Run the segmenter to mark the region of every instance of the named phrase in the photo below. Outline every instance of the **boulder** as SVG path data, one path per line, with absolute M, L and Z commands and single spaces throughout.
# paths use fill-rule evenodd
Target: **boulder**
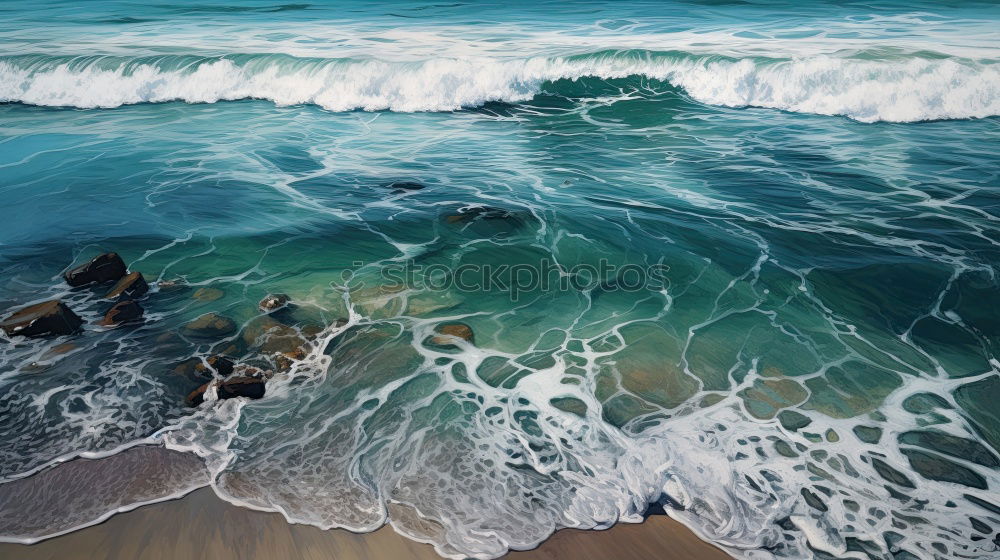
M 45 302 L 29 306 L 19 310 L 10 315 L 0 323 L 0 327 L 9 336 L 19 335 L 29 337 L 36 337 L 48 335 L 64 335 L 74 333 L 78 331 L 83 322 L 71 309 L 59 300 L 51 300 Z
M 214 288 L 203 287 L 195 291 L 192 296 L 195 299 L 205 302 L 217 300 L 224 296 L 224 291 Z
M 235 322 L 230 318 L 214 313 L 206 313 L 186 324 L 183 328 L 183 334 L 189 336 L 206 338 L 213 337 L 224 337 L 234 332 L 237 328 Z
M 133 271 L 120 279 L 112 289 L 105 295 L 105 299 L 136 299 L 148 292 L 149 287 L 143 276 L 140 272 Z
M 249 377 L 234 377 L 223 381 L 212 381 L 204 384 L 190 393 L 185 400 L 189 406 L 197 406 L 203 402 L 205 393 L 214 383 L 217 389 L 217 395 L 220 400 L 238 397 L 245 397 L 257 400 L 265 395 L 265 382 L 263 378 Z
M 104 326 L 116 326 L 140 320 L 144 312 L 143 308 L 137 303 L 131 300 L 127 300 L 114 304 L 106 313 L 100 324 Z
M 276 311 L 285 307 L 289 304 L 290 300 L 289 296 L 280 293 L 278 294 L 269 294 L 259 302 L 259 309 L 263 312 L 269 313 Z
M 473 341 L 473 332 L 470 326 L 463 323 L 444 323 L 437 326 L 435 330 L 439 335 L 431 337 L 431 343 L 436 345 L 443 346 L 453 345 L 456 338 L 471 342 Z
M 268 316 L 261 316 L 250 321 L 244 330 L 242 336 L 247 345 L 265 354 L 293 352 L 305 345 L 307 341 L 300 331 L 291 326 L 279 322 Z
M 99 255 L 87 263 L 72 269 L 64 273 L 64 279 L 68 285 L 75 287 L 96 283 L 106 283 L 118 280 L 126 275 L 126 266 L 118 254 L 112 252 Z
M 274 363 L 278 371 L 289 371 L 295 363 L 305 359 L 308 354 L 304 348 L 299 347 L 292 351 L 277 353 L 274 356 Z
M 235 364 L 230 358 L 218 355 L 212 355 L 202 360 L 198 360 L 194 367 L 194 371 L 203 375 L 212 375 L 213 372 L 223 377 L 230 376 L 233 372 Z

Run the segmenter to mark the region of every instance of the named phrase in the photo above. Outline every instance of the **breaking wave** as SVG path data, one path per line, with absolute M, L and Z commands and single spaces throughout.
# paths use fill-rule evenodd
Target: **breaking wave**
M 1000 65 L 994 62 L 924 53 L 910 54 L 861 52 L 842 57 L 827 54 L 798 58 L 728 57 L 672 52 L 625 50 L 554 58 L 536 57 L 515 60 L 442 58 L 413 62 L 390 62 L 373 59 L 300 58 L 275 54 L 218 56 L 62 57 L 27 55 L 0 57 L 0 101 L 49 106 L 108 108 L 140 103 L 178 101 L 207 104 L 222 100 L 265 99 L 280 105 L 314 104 L 331 111 L 449 111 L 480 106 L 488 102 L 525 103 L 541 92 L 560 94 L 563 80 L 641 78 L 660 80 L 681 88 L 700 103 L 731 107 L 762 107 L 802 113 L 845 116 L 861 122 L 906 122 L 987 117 L 1000 114 Z

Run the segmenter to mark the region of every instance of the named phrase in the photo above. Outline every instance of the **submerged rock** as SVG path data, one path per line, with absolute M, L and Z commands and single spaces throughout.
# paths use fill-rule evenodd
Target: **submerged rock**
M 100 324 L 104 326 L 116 326 L 140 320 L 143 316 L 144 310 L 139 304 L 131 300 L 127 300 L 114 304 L 106 313 Z
M 259 309 L 264 312 L 268 313 L 276 311 L 285 307 L 289 304 L 290 300 L 289 295 L 279 293 L 277 294 L 269 294 L 259 302 Z
M 213 372 L 223 377 L 233 374 L 235 363 L 227 357 L 218 355 L 211 355 L 203 360 L 199 360 L 194 366 L 194 371 L 200 374 L 206 375 L 211 375 Z
M 193 298 L 200 301 L 214 301 L 220 299 L 224 296 L 224 292 L 218 289 L 203 287 L 195 291 L 192 295 Z
M 990 450 L 980 443 L 941 432 L 933 431 L 910 431 L 898 435 L 898 441 L 905 444 L 917 446 L 941 453 L 973 462 L 987 467 L 994 468 L 1000 467 L 1000 460 Z
M 305 349 L 301 347 L 291 351 L 274 354 L 274 361 L 276 368 L 280 371 L 287 371 L 291 369 L 295 362 L 304 360 L 308 355 Z
M 396 181 L 385 186 L 394 190 L 409 191 L 421 190 L 425 188 L 425 185 L 416 182 L 406 181 Z
M 67 306 L 59 300 L 51 300 L 45 302 L 29 306 L 19 310 L 10 315 L 0 323 L 0 327 L 9 336 L 19 335 L 29 337 L 36 337 L 48 335 L 62 335 L 76 333 L 84 321 Z
M 862 425 L 853 427 L 853 431 L 858 438 L 865 443 L 874 444 L 878 443 L 882 436 L 883 430 L 879 427 L 866 426 Z
M 473 342 L 474 335 L 471 327 L 463 323 L 444 323 L 434 328 L 439 335 L 431 337 L 431 343 L 440 346 L 449 346 L 454 344 L 456 338 L 469 342 Z
M 236 329 L 236 324 L 232 319 L 215 313 L 206 313 L 186 324 L 183 328 L 184 335 L 199 337 L 223 337 L 233 333 Z
M 783 410 L 778 415 L 779 421 L 784 428 L 791 431 L 796 431 L 809 425 L 812 421 L 810 418 L 800 413 L 793 410 Z
M 218 399 L 226 399 L 240 397 L 259 399 L 265 395 L 265 379 L 254 377 L 234 377 L 220 382 L 214 381 L 206 383 L 193 391 L 186 397 L 185 402 L 190 406 L 197 406 L 204 402 L 204 395 L 213 384 L 216 388 Z
M 911 489 L 916 487 L 912 481 L 905 475 L 878 458 L 872 456 L 872 464 L 878 474 L 884 479 L 894 484 Z
M 444 218 L 447 223 L 465 223 L 480 220 L 497 220 L 521 222 L 512 212 L 504 209 L 486 206 L 471 206 L 458 209 L 458 213 L 449 215 Z
M 937 481 L 951 482 L 983 490 L 987 490 L 987 482 L 981 475 L 963 466 L 945 459 L 934 454 L 912 449 L 901 449 L 902 453 L 906 456 L 913 470 L 925 478 Z
M 265 354 L 270 354 L 290 352 L 295 352 L 308 342 L 301 332 L 293 327 L 279 322 L 268 316 L 263 316 L 254 319 L 248 323 L 242 334 L 244 342 L 249 346 L 256 349 Z
M 118 254 L 113 252 L 100 255 L 88 262 L 64 273 L 64 280 L 71 286 L 76 287 L 96 283 L 106 283 L 118 280 L 126 274 L 126 266 Z
M 120 279 L 112 289 L 105 295 L 105 299 L 115 299 L 119 298 L 132 299 L 136 299 L 148 292 L 149 287 L 143 276 L 140 272 L 133 271 Z

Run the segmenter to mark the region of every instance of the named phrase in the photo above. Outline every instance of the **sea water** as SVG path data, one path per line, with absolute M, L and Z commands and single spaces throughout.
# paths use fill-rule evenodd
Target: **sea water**
M 536 545 L 560 527 L 599 528 L 639 520 L 652 502 L 738 558 L 995 558 L 1000 524 L 1000 361 L 1000 179 L 1000 11 L 994 3 L 882 2 L 810 3 L 709 1 L 479 4 L 442 2 L 299 4 L 223 0 L 214 3 L 46 2 L 0 4 L 0 185 L 5 209 L 0 228 L 0 301 L 4 310 L 59 297 L 87 321 L 82 333 L 68 337 L 0 339 L 0 541 L 33 542 L 97 522 L 114 513 L 209 485 L 225 500 L 319 527 L 369 531 L 386 524 L 450 557 L 490 558 Z M 99 327 L 107 286 L 72 290 L 60 280 L 65 268 L 113 250 L 151 283 L 144 322 L 115 329 Z M 209 379 L 192 365 L 219 352 L 266 373 L 266 396 L 184 405 L 185 395 Z M 207 312 L 229 317 L 236 327 L 208 336 L 184 326 Z M 294 306 L 268 315 L 257 304 L 267 293 L 288 293 Z M 472 339 L 442 338 L 436 329 L 450 322 L 469 326 Z

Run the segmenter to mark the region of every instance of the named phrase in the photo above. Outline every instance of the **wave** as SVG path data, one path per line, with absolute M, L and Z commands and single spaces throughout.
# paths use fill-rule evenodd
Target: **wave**
M 559 92 L 558 82 L 566 80 L 642 77 L 664 81 L 681 88 L 700 103 L 731 107 L 758 107 L 824 115 L 842 115 L 861 122 L 889 121 L 894 122 L 979 118 L 1000 115 L 1000 62 L 923 54 L 878 56 L 862 53 L 849 56 L 819 55 L 800 58 L 728 57 L 677 52 L 627 50 L 558 57 L 535 57 L 512 60 L 493 58 L 442 58 L 413 62 L 390 62 L 373 59 L 301 58 L 275 54 L 219 56 L 71 57 L 28 55 L 0 57 L 0 101 L 45 106 L 108 108 L 131 104 L 174 101 L 209 103 L 226 100 L 265 99 L 280 106 L 314 104 L 331 111 L 450 111 L 481 106 L 489 102 L 521 103 L 543 92 Z

